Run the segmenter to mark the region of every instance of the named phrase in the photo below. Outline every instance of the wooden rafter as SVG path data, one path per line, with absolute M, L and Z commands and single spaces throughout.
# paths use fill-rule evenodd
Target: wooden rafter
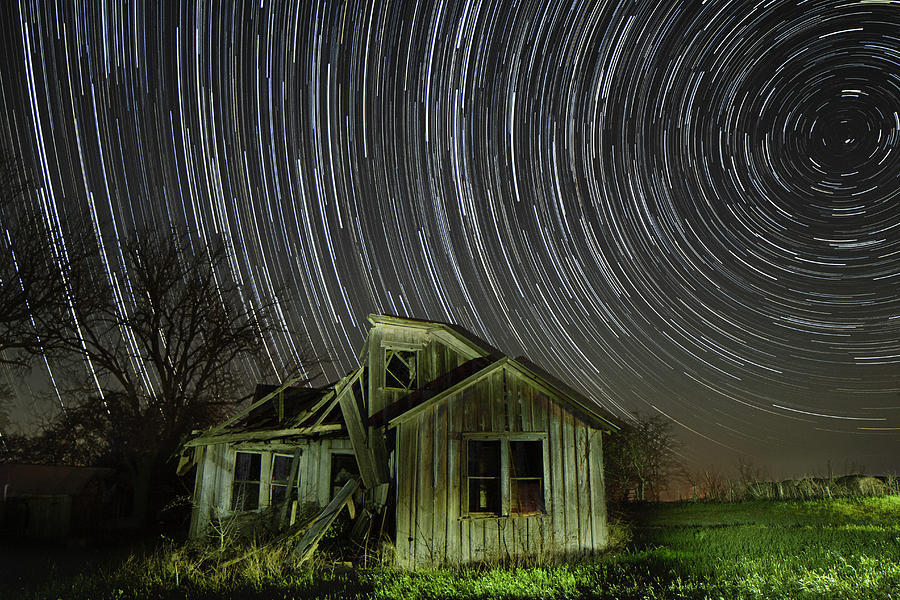
M 268 440 L 287 437 L 299 436 L 328 433 L 339 431 L 343 425 L 337 423 L 324 424 L 307 427 L 301 427 L 267 430 L 244 430 L 237 432 L 228 432 L 215 435 L 208 434 L 188 441 L 184 444 L 185 448 L 215 444 L 252 440 L 257 441 Z

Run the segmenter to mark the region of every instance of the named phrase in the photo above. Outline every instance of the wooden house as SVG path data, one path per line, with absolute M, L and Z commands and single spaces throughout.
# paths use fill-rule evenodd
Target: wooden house
M 365 506 L 358 516 L 381 515 L 393 542 L 392 562 L 406 568 L 451 564 L 592 555 L 605 547 L 608 540 L 602 454 L 602 434 L 617 427 L 590 401 L 523 358 L 508 358 L 470 333 L 453 325 L 381 315 L 370 315 L 371 328 L 361 356 L 361 366 L 333 386 L 318 390 L 281 387 L 260 396 L 247 411 L 187 442 L 198 468 L 191 533 L 198 536 L 215 516 L 260 511 L 284 499 L 328 505 L 325 512 L 329 519 L 354 497 Z

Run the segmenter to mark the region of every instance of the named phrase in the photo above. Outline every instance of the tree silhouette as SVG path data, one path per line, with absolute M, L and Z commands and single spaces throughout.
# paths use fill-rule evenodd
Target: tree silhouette
M 41 326 L 57 322 L 65 316 L 67 308 L 66 278 L 71 260 L 59 251 L 53 234 L 32 194 L 33 187 L 20 160 L 8 153 L 0 153 L 0 364 L 17 367 L 27 367 L 35 356 L 53 349 L 50 341 L 39 338 Z
M 239 368 L 263 354 L 265 338 L 277 328 L 272 305 L 252 308 L 244 303 L 238 285 L 229 277 L 225 244 L 211 244 L 194 250 L 176 230 L 160 234 L 147 232 L 121 243 L 122 270 L 109 268 L 99 252 L 90 260 L 84 276 L 70 288 L 72 318 L 43 333 L 54 345 L 64 347 L 88 365 L 90 375 L 81 390 L 81 400 L 61 414 L 44 432 L 44 444 L 57 460 L 68 462 L 116 462 L 126 470 L 134 493 L 133 515 L 139 524 L 146 521 L 155 474 L 162 471 L 191 430 L 208 426 L 228 412 L 255 381 L 249 381 Z
M 660 415 L 647 417 L 635 412 L 633 421 L 624 423 L 620 430 L 608 436 L 604 442 L 604 459 L 607 483 L 607 494 L 612 502 L 657 500 L 673 479 L 682 475 L 684 468 L 674 451 L 678 446 L 671 433 L 671 422 Z

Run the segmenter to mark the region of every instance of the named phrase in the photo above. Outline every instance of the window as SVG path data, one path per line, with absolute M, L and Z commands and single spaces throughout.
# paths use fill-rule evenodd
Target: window
M 476 516 L 497 516 L 505 514 L 536 514 L 546 512 L 544 443 L 542 438 L 537 438 L 533 435 L 511 434 L 496 434 L 487 436 L 478 435 L 466 439 L 467 462 L 465 488 L 467 513 Z
M 541 440 L 534 440 L 522 441 L 510 440 L 509 444 L 510 490 L 510 512 L 522 514 L 544 512 L 543 446 Z
M 332 453 L 331 458 L 330 489 L 330 497 L 333 498 L 347 482 L 351 479 L 359 476 L 358 466 L 355 458 L 353 454 Z
M 415 350 L 409 350 L 387 349 L 385 352 L 385 387 L 388 388 L 406 390 L 413 390 L 417 388 L 417 363 Z
M 260 453 L 250 452 L 236 452 L 232 494 L 232 511 L 240 511 L 253 510 L 259 507 L 259 499 L 261 464 L 262 457 Z
M 274 505 L 287 499 L 288 481 L 290 477 L 293 455 L 278 454 L 274 454 L 271 463 L 270 489 L 271 493 L 270 498 L 270 504 Z M 299 470 L 295 477 L 294 485 L 295 489 L 299 490 Z
M 484 513 L 499 514 L 501 510 L 501 453 L 500 440 L 489 441 L 469 440 L 468 445 L 468 513 Z
M 293 461 L 293 455 L 260 451 L 236 451 L 235 456 L 231 502 L 231 511 L 249 511 L 278 504 L 287 498 L 288 482 Z M 295 476 L 294 487 L 299 497 L 299 481 L 300 475 L 299 470 Z

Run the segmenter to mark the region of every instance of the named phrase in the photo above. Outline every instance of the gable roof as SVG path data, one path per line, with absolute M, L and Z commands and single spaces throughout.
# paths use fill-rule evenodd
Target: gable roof
M 383 324 L 399 326 L 412 326 L 445 332 L 462 342 L 480 351 L 481 355 L 464 363 L 455 369 L 430 382 L 374 415 L 369 420 L 370 425 L 387 424 L 393 427 L 452 394 L 478 381 L 501 367 L 515 370 L 555 401 L 597 428 L 619 430 L 619 426 L 596 403 L 558 379 L 525 357 L 510 358 L 477 336 L 463 328 L 452 324 L 386 315 L 369 315 L 369 321 L 374 324 Z
M 453 324 L 436 321 L 430 321 L 383 314 L 370 314 L 367 319 L 374 325 L 387 325 L 425 329 L 442 337 L 444 341 L 454 340 L 464 346 L 477 356 L 488 356 L 503 357 L 503 353 L 478 336 L 462 327 Z

